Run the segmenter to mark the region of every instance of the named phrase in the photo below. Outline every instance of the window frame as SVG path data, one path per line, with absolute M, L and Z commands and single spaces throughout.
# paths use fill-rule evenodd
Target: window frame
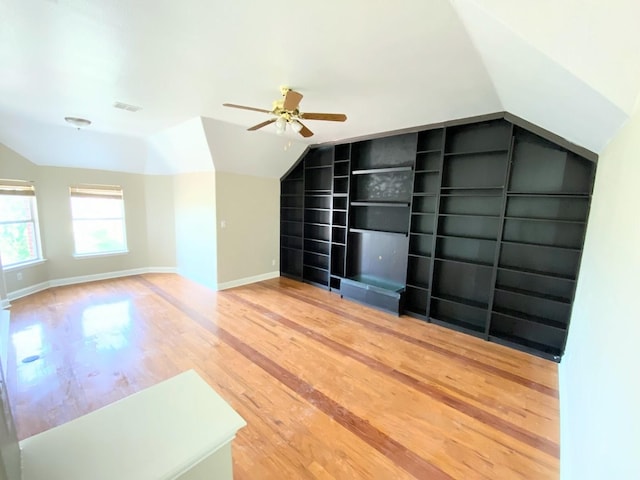
M 126 224 L 126 211 L 124 199 L 124 193 L 122 187 L 118 185 L 77 185 L 69 187 L 69 200 L 73 241 L 73 257 L 78 258 L 101 257 L 108 256 L 129 254 Z M 78 252 L 78 247 L 76 239 L 76 222 L 91 221 L 101 221 L 99 220 L 108 221 L 119 220 L 121 223 L 123 239 L 123 248 L 115 250 L 108 250 L 85 252 Z M 73 198 L 107 198 L 120 200 L 120 211 L 121 215 L 118 217 L 75 217 L 73 209 Z
M 4 220 L 0 219 L 0 225 L 33 224 L 35 258 L 8 264 L 3 263 L 6 259 L 2 258 L 2 270 L 7 271 L 29 266 L 40 263 L 44 261 L 38 211 L 37 200 L 34 183 L 27 181 L 8 179 L 0 179 L 0 196 L 5 197 L 14 196 L 25 197 L 29 197 L 29 208 L 30 216 L 29 220 Z

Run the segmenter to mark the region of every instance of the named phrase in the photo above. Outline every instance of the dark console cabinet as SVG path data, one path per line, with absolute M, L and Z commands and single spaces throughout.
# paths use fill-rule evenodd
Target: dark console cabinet
M 595 154 L 555 143 L 544 132 L 532 133 L 526 124 L 497 117 L 490 120 L 448 126 L 339 145 L 313 147 L 281 181 L 281 274 L 336 291 L 345 297 L 391 312 L 408 315 L 558 361 L 565 346 L 583 244 L 595 172 Z

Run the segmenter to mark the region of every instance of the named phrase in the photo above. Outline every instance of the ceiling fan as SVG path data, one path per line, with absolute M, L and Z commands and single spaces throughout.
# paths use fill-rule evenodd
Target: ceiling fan
M 331 113 L 302 113 L 299 109 L 299 105 L 303 95 L 287 87 L 281 87 L 282 99 L 274 101 L 272 110 L 263 109 L 227 103 L 222 106 L 266 113 L 276 116 L 273 118 L 248 128 L 249 131 L 254 131 L 271 124 L 275 123 L 277 133 L 281 134 L 285 132 L 287 125 L 305 138 L 313 136 L 313 132 L 300 122 L 300 120 L 318 120 L 344 122 L 347 118 L 345 114 Z

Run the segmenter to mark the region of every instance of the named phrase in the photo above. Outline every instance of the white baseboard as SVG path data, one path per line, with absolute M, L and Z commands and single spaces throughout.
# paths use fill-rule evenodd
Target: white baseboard
M 8 298 L 4 299 L 1 299 L 0 302 L 0 309 L 5 309 L 10 307 L 11 306 L 10 302 Z
M 278 271 L 273 271 L 267 273 L 249 277 L 247 277 L 227 282 L 218 283 L 217 290 L 223 290 L 244 285 L 254 283 L 279 277 L 281 273 Z
M 174 267 L 148 267 L 146 268 L 141 268 L 96 274 L 54 279 L 7 293 L 7 305 L 11 301 L 54 287 L 70 285 L 108 279 L 137 275 L 149 273 L 176 273 L 177 269 Z

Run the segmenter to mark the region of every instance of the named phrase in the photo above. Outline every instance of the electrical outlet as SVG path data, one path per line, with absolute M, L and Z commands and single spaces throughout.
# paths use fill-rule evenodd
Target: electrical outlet
M 18 281 L 21 281 L 23 278 L 23 273 L 21 272 L 17 272 L 17 273 L 16 277 Z
M 272 259 L 272 266 L 275 266 L 276 264 L 276 260 L 274 259 Z

